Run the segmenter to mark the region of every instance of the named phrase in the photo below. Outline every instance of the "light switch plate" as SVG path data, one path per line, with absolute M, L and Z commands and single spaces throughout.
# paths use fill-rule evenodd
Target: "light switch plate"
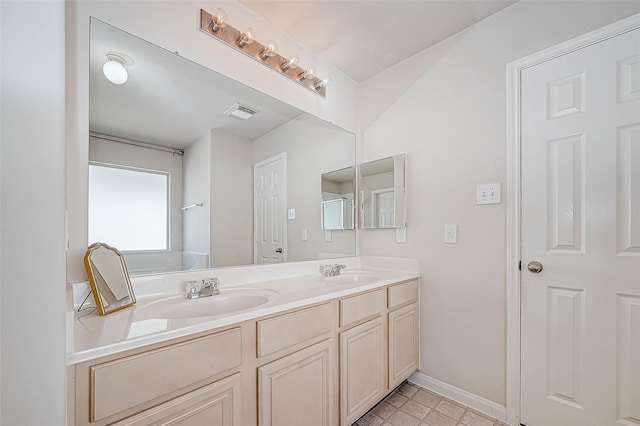
M 288 219 L 290 220 L 294 220 L 296 217 L 296 212 L 294 208 L 290 209 L 288 209 Z
M 397 228 L 396 231 L 396 243 L 406 243 L 406 228 Z
M 445 243 L 452 244 L 456 244 L 457 242 L 457 225 L 455 224 L 445 224 L 443 228 L 443 242 Z
M 477 186 L 477 205 L 496 204 L 500 204 L 501 200 L 501 190 L 500 183 L 492 183 L 490 184 L 481 184 Z
M 302 241 L 307 241 L 308 239 L 308 233 L 307 229 L 302 229 L 302 233 L 301 237 Z
M 324 233 L 324 241 L 327 242 L 331 242 L 332 240 L 332 231 L 330 230 L 325 230 Z

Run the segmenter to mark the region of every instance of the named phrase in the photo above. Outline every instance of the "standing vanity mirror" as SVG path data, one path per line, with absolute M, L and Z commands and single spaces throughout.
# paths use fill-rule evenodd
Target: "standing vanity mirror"
M 405 154 L 400 154 L 393 156 L 360 164 L 359 170 L 360 210 L 360 223 L 362 228 L 406 228 L 406 198 L 405 175 Z
M 130 280 L 125 261 L 121 253 L 115 248 L 103 243 L 95 243 L 90 246 L 85 254 L 84 261 L 85 266 L 98 311 L 100 315 L 105 315 L 135 304 L 136 300 Z
M 88 243 L 103 241 L 122 250 L 131 275 L 245 265 L 267 262 L 289 262 L 356 255 L 353 218 L 330 224 L 345 231 L 331 241 L 325 241 L 321 213 L 317 206 L 317 194 L 323 191 L 318 175 L 330 170 L 353 169 L 355 162 L 355 135 L 171 52 L 96 19 L 92 18 L 90 47 L 89 162 Z M 268 170 L 260 167 L 277 162 L 282 179 L 276 195 L 280 205 L 268 206 L 268 196 L 259 192 Z M 106 78 L 102 68 L 115 55 L 123 60 L 128 76 L 124 83 L 116 84 Z M 295 220 L 287 220 L 287 210 L 295 210 Z
M 348 167 L 342 169 L 322 174 L 321 179 L 322 199 L 321 203 L 322 209 L 322 230 L 351 230 L 355 228 L 354 216 L 355 171 L 353 167 Z

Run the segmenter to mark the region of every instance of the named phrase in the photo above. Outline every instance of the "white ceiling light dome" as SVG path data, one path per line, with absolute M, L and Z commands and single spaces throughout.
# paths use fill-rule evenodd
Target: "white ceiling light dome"
M 103 73 L 108 80 L 114 84 L 124 84 L 128 79 L 128 73 L 126 67 L 133 65 L 133 59 L 124 54 L 116 52 L 110 52 L 106 54 L 107 61 L 103 64 Z

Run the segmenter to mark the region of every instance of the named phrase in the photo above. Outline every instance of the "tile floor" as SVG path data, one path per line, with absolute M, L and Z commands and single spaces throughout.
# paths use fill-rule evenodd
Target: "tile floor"
M 353 426 L 506 426 L 505 424 L 482 414 L 468 407 L 412 384 L 405 382 L 392 393 L 356 422 Z

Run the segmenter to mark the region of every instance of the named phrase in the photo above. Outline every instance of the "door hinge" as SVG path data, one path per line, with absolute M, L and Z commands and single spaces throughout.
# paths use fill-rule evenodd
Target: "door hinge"
M 523 261 L 519 261 L 518 270 L 520 270 L 521 272 L 522 268 L 521 270 L 522 262 Z

